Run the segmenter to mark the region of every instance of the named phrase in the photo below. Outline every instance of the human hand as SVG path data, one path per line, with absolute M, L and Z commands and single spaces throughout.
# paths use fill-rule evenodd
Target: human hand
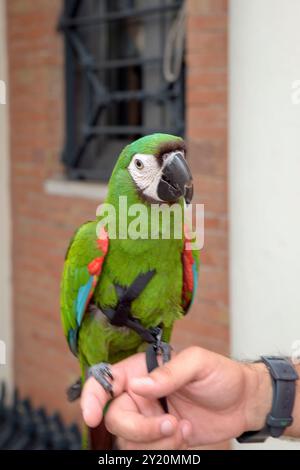
M 134 449 L 179 449 L 198 445 L 216 443 L 239 435 L 246 430 L 254 430 L 263 427 L 266 415 L 271 408 L 272 388 L 270 378 L 264 364 L 247 364 L 236 362 L 225 357 L 198 347 L 191 347 L 181 352 L 168 363 L 154 370 L 151 374 L 147 374 L 144 354 L 137 354 L 111 367 L 114 378 L 114 392 L 116 397 L 111 403 L 105 418 L 105 423 L 108 430 L 118 437 L 119 448 Z M 90 378 L 85 385 L 82 396 L 81 404 L 85 421 L 91 427 L 98 425 L 102 418 L 102 410 L 110 397 L 94 379 Z M 168 396 L 169 415 L 165 414 L 157 401 L 157 397 Z
M 113 388 L 115 397 L 109 404 L 109 408 L 105 415 L 105 424 L 108 430 L 117 437 L 117 447 L 121 449 L 183 449 L 187 447 L 184 439 L 183 432 L 189 424 L 183 420 L 179 420 L 170 414 L 164 414 L 158 400 L 146 400 L 132 393 L 128 388 L 130 380 L 134 377 L 144 377 L 147 373 L 145 353 L 139 353 L 110 367 L 114 377 Z M 84 420 L 89 427 L 96 427 L 103 419 L 103 409 L 111 398 L 97 381 L 92 377 L 85 383 L 81 398 L 81 406 Z

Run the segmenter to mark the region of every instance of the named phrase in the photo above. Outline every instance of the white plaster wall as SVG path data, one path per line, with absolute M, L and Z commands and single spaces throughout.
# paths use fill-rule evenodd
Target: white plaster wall
M 290 354 L 293 342 L 300 339 L 300 103 L 300 95 L 292 87 L 300 88 L 295 81 L 300 79 L 300 0 L 230 0 L 230 75 L 229 79 L 230 87 L 230 148 L 229 167 L 230 189 L 230 253 L 232 354 L 238 358 L 256 358 L 263 353 Z M 279 443 L 275 440 L 267 443 L 266 447 L 292 447 L 296 444 Z M 300 449 L 300 441 L 296 446 Z
M 12 332 L 11 289 L 11 264 L 10 241 L 10 202 L 9 167 L 8 121 L 7 72 L 6 28 L 6 4 L 5 0 L 0 0 L 0 78 L 1 82 L 0 91 L 1 94 L 0 99 L 0 381 L 4 379 L 9 385 L 12 385 Z M 6 350 L 6 364 L 2 364 L 4 357 L 4 350 Z M 5 96 L 7 104 L 3 104 Z M 6 89 L 6 95 L 3 93 Z

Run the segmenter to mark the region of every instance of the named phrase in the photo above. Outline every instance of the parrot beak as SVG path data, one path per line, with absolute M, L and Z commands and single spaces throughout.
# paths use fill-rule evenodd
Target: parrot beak
M 162 169 L 162 174 L 157 187 L 157 194 L 160 199 L 164 201 L 173 203 L 183 196 L 187 205 L 191 202 L 193 195 L 193 182 L 190 170 L 185 159 L 181 153 L 177 152 L 169 156 L 166 160 Z

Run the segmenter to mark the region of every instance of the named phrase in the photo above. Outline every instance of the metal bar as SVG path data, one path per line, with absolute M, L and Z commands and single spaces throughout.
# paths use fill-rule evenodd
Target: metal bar
M 74 168 L 78 166 L 79 163 L 81 158 L 93 136 L 93 134 L 89 132 L 86 131 L 86 129 L 92 128 L 97 122 L 101 113 L 103 110 L 105 106 L 103 105 L 97 105 L 90 117 L 88 125 L 84 127 L 83 139 L 78 147 L 76 152 L 72 157 L 72 165 Z
M 174 98 L 178 96 L 178 92 L 172 89 L 170 90 L 161 89 L 154 93 L 146 92 L 142 90 L 126 91 L 121 91 L 113 92 L 107 95 L 107 101 L 113 101 L 117 102 L 124 101 L 129 101 L 134 99 L 139 100 L 151 100 L 159 102 L 164 101 L 168 99 Z
M 126 9 L 121 11 L 115 12 L 111 12 L 104 15 L 98 15 L 74 18 L 63 18 L 61 22 L 61 28 L 77 27 L 81 27 L 95 25 L 111 21 L 114 21 L 127 18 L 136 18 L 140 16 L 149 16 L 154 14 L 177 10 L 181 7 L 182 1 L 163 6 L 150 7 L 141 9 Z
M 112 135 L 117 134 L 121 135 L 142 134 L 142 135 L 160 132 L 164 133 L 171 134 L 177 131 L 177 129 L 171 128 L 166 129 L 156 128 L 147 128 L 144 126 L 85 126 L 85 133 L 93 135 Z
M 160 64 L 162 61 L 162 57 L 154 57 L 150 58 L 136 58 L 122 59 L 118 59 L 106 61 L 99 61 L 96 67 L 98 69 L 96 70 L 105 69 L 110 69 L 126 67 L 140 65 Z
M 65 0 L 64 4 L 65 8 L 65 16 L 68 17 L 75 17 L 82 2 L 82 0 Z
M 162 81 L 157 84 L 157 89 L 135 89 L 142 88 L 139 83 L 133 88 L 125 86 L 119 91 L 113 89 L 119 85 L 113 83 L 111 77 L 103 82 L 99 73 L 108 70 L 113 75 L 121 73 L 117 69 L 136 67 L 140 69 L 147 65 L 161 65 L 164 39 L 166 32 L 166 25 L 165 20 L 167 13 L 178 10 L 182 4 L 182 0 L 171 4 L 161 0 L 158 6 L 135 8 L 133 2 L 123 3 L 119 11 L 106 11 L 96 10 L 94 17 L 89 10 L 85 16 L 81 16 L 80 7 L 84 0 L 64 0 L 64 12 L 60 21 L 60 28 L 64 34 L 65 43 L 66 109 L 66 140 L 63 158 L 70 176 L 77 178 L 81 177 L 94 178 L 97 171 L 97 178 L 107 176 L 107 168 L 97 170 L 93 167 L 87 168 L 88 164 L 84 161 L 90 142 L 97 137 L 104 136 L 108 141 L 120 138 L 120 146 L 122 140 L 121 136 L 128 137 L 136 135 L 144 135 L 148 133 L 162 132 L 182 135 L 184 131 L 182 94 L 184 85 L 184 72 L 173 86 L 167 85 Z M 90 42 L 81 35 L 78 28 L 82 27 L 110 25 L 113 21 L 131 20 L 143 17 L 147 20 L 151 19 L 152 14 L 166 13 L 156 20 L 160 21 L 160 47 L 157 53 L 152 50 L 154 57 L 126 57 L 118 59 L 106 60 L 104 54 L 99 61 L 89 49 Z M 108 123 L 100 121 L 101 113 L 111 105 L 117 109 L 121 107 L 113 103 L 129 102 L 124 108 L 131 106 L 137 106 L 135 102 L 143 103 L 148 100 L 154 103 L 153 107 L 161 106 L 162 128 L 156 118 L 152 122 L 159 127 L 152 128 L 142 121 L 134 121 L 132 126 L 129 121 L 123 121 L 130 125 L 122 125 L 117 113 L 111 114 Z M 85 115 L 76 115 L 75 98 L 77 92 L 85 94 L 85 99 L 89 100 Z M 77 90 L 77 73 L 84 73 L 85 90 Z M 169 104 L 172 108 L 172 118 L 170 123 L 164 108 Z M 77 72 L 80 66 L 83 72 Z M 147 22 L 144 27 L 151 26 Z M 116 125 L 106 125 L 110 122 Z M 113 54 L 118 55 L 116 49 Z M 161 73 L 159 68 L 156 73 Z M 154 70 L 149 69 L 153 74 Z
M 107 91 L 101 83 L 96 74 L 96 70 L 94 66 L 94 60 L 84 45 L 80 38 L 76 33 L 72 32 L 67 32 L 66 35 L 69 39 L 74 49 L 77 53 L 80 61 L 80 65 L 83 67 L 98 98 L 98 99 L 103 95 L 104 97 L 107 93 Z
M 82 41 L 77 32 L 73 31 L 66 31 L 66 36 L 70 41 L 74 49 L 78 55 L 80 64 L 83 67 L 88 67 L 92 68 L 96 65 L 94 59 L 89 52 Z
M 59 18 L 59 20 L 57 25 L 57 29 L 58 31 L 62 31 L 64 26 L 63 27 L 65 20 L 71 18 L 75 17 L 81 4 L 82 0 L 65 0 L 63 6 L 63 10 Z
M 132 58 L 109 60 L 105 61 L 101 61 L 96 65 L 94 60 L 82 41 L 77 32 L 73 31 L 68 31 L 66 33 L 78 55 L 80 60 L 80 64 L 84 67 L 88 67 L 93 70 L 98 71 L 104 68 L 109 69 L 119 68 L 137 65 L 149 64 L 154 63 L 162 63 L 162 57 L 144 58 Z
M 103 86 L 101 82 L 93 71 L 87 69 L 86 73 L 90 83 L 93 88 L 95 95 L 96 101 L 100 102 L 101 101 L 106 101 L 105 97 L 107 96 L 108 90 Z

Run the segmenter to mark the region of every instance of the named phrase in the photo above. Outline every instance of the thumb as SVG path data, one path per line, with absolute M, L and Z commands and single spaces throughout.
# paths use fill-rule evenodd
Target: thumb
M 157 398 L 169 395 L 195 379 L 200 379 L 206 375 L 207 369 L 203 364 L 202 349 L 197 347 L 192 347 L 185 350 L 180 353 L 166 364 L 157 368 L 145 377 L 135 378 L 130 379 L 129 384 L 130 389 L 135 393 L 143 396 Z

